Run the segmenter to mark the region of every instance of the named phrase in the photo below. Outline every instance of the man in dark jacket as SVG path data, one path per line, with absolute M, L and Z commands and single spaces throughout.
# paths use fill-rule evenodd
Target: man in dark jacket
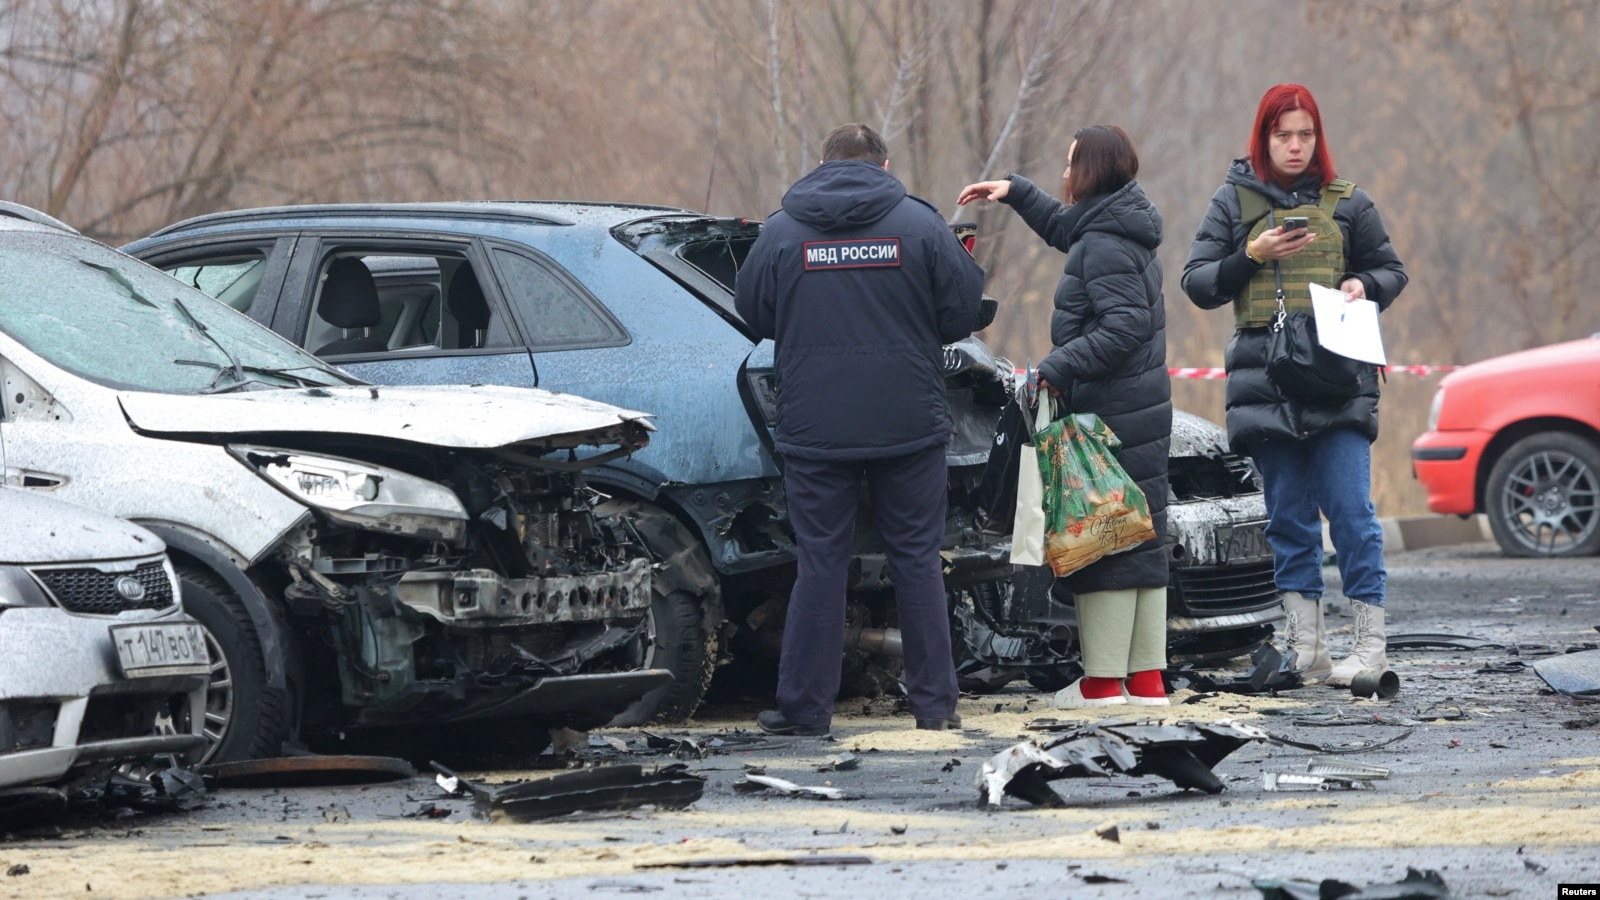
M 798 572 L 787 610 L 775 711 L 761 712 L 757 723 L 769 733 L 819 735 L 828 731 L 841 676 L 847 569 L 854 550 L 854 528 L 862 479 L 868 483 L 875 525 L 884 543 L 899 612 L 909 704 L 920 729 L 958 727 L 956 684 L 940 555 L 947 501 L 946 447 L 952 425 L 941 370 L 941 346 L 970 335 L 978 325 L 983 273 L 931 205 L 911 196 L 887 168 L 887 146 L 871 127 L 855 124 L 839 127 L 825 139 L 822 164 L 795 184 L 766 223 L 738 275 L 735 301 L 740 314 L 761 337 L 774 339 L 778 389 L 776 446 L 783 460 L 788 513 L 796 535 Z

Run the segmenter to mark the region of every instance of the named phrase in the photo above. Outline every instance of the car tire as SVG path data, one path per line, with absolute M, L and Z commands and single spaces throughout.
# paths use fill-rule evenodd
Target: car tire
M 205 733 L 209 743 L 200 762 L 226 762 L 281 756 L 283 741 L 290 736 L 293 716 L 289 692 L 269 686 L 265 659 L 249 613 L 240 598 L 224 581 L 208 571 L 190 567 L 178 567 L 183 607 L 206 631 L 208 649 L 212 654 L 212 684 L 207 688 Z
M 1518 440 L 1501 455 L 1491 470 L 1485 486 L 1485 509 L 1494 538 L 1507 555 L 1522 557 L 1564 557 L 1592 555 L 1600 550 L 1600 447 L 1578 435 L 1565 432 L 1543 432 Z
M 668 670 L 675 677 L 672 682 L 649 692 L 610 721 L 613 727 L 628 727 L 651 723 L 683 722 L 697 710 L 707 691 L 718 662 L 721 618 L 720 586 L 705 548 L 689 528 L 668 511 L 645 503 L 615 501 L 602 505 L 596 512 L 624 517 L 655 559 L 665 565 L 654 573 L 650 621 L 639 659 L 642 667 Z

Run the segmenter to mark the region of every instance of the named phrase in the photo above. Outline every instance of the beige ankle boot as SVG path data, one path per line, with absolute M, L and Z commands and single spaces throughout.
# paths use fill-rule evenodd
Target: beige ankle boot
M 1354 628 L 1355 640 L 1351 655 L 1340 661 L 1333 669 L 1326 683 L 1335 687 L 1348 687 L 1356 675 L 1365 670 L 1383 671 L 1387 669 L 1385 608 L 1357 601 L 1351 603 L 1355 617 Z
M 1302 681 L 1308 684 L 1317 683 L 1328 676 L 1333 667 L 1327 646 L 1321 600 L 1308 599 L 1298 592 L 1289 591 L 1281 594 L 1286 616 L 1285 630 L 1286 638 L 1285 655 L 1293 654 L 1292 667 L 1300 671 Z

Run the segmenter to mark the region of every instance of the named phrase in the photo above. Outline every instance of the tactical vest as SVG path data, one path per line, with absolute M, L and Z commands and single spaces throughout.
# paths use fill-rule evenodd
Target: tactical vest
M 1277 311 L 1278 275 L 1274 268 L 1281 270 L 1285 312 L 1312 311 L 1308 284 L 1317 283 L 1336 289 L 1339 278 L 1347 272 L 1342 233 L 1334 218 L 1336 204 L 1353 193 L 1355 184 L 1345 179 L 1335 179 L 1322 191 L 1320 204 L 1305 204 L 1289 209 L 1274 210 L 1266 196 L 1246 186 L 1235 185 L 1241 211 L 1241 221 L 1251 225 L 1247 243 L 1277 225 L 1276 216 L 1304 216 L 1308 221 L 1308 229 L 1317 236 L 1314 241 L 1297 255 L 1261 266 L 1233 304 L 1236 328 L 1268 326 Z

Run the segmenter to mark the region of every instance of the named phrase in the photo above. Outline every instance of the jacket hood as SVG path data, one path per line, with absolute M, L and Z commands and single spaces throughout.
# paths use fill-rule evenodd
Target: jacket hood
M 881 219 L 907 195 L 904 185 L 883 167 L 862 161 L 846 160 L 823 163 L 792 186 L 783 199 L 783 210 L 798 221 L 822 231 L 833 231 L 865 226 Z
M 1242 185 L 1253 189 L 1269 197 L 1276 208 L 1291 208 L 1320 197 L 1323 186 L 1321 176 L 1308 172 L 1303 174 L 1287 190 L 1274 183 L 1266 183 L 1255 173 L 1248 157 L 1242 157 L 1232 161 L 1225 180 L 1228 185 Z
M 1163 221 L 1160 213 L 1144 193 L 1136 181 L 1131 181 L 1115 192 L 1090 198 L 1069 208 L 1069 215 L 1077 214 L 1078 220 L 1072 234 L 1073 240 L 1088 232 L 1108 233 L 1134 241 L 1150 249 L 1158 248 L 1163 238 Z
M 165 550 L 163 542 L 153 534 L 132 523 L 24 489 L 0 487 L 0 522 L 4 523 L 4 541 L 0 541 L 0 564 L 78 563 L 152 556 Z
M 538 389 L 480 385 L 476 386 L 361 386 L 257 391 L 215 395 L 188 395 L 124 391 L 117 396 L 132 428 L 146 434 L 229 439 L 248 434 L 314 433 L 355 435 L 460 449 L 489 449 L 523 444 L 550 449 L 619 444 L 637 448 L 647 443 L 648 415 L 573 396 Z

